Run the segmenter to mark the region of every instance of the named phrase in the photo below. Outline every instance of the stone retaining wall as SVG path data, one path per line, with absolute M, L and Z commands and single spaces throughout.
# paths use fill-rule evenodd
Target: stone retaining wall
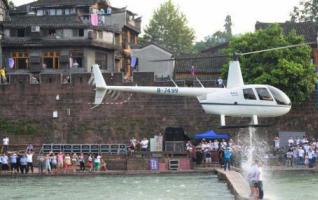
M 187 134 L 191 136 L 195 133 L 211 129 L 221 132 L 225 130 L 218 130 L 219 124 L 219 116 L 206 115 L 195 98 L 165 96 L 123 93 L 115 100 L 110 96 L 105 97 L 105 104 L 95 109 L 91 109 L 94 96 L 94 91 L 87 83 L 91 74 L 72 74 L 70 84 L 62 84 L 62 74 L 46 74 L 40 76 L 40 84 L 30 84 L 28 75 L 10 75 L 10 85 L 0 85 L 0 138 L 7 134 L 13 143 L 80 143 L 106 143 L 127 142 L 133 136 L 139 138 L 144 136 L 151 137 L 168 127 L 183 127 Z M 265 139 L 269 139 L 280 130 L 291 131 L 305 131 L 310 134 L 315 134 L 318 127 L 318 115 L 315 94 L 310 101 L 302 105 L 295 105 L 290 113 L 286 116 L 265 120 L 261 118 L 260 122 L 274 125 L 258 131 Z M 121 74 L 115 74 L 112 78 L 109 73 L 104 75 L 108 85 L 145 85 L 172 86 L 172 82 L 154 82 L 153 73 L 134 73 L 134 83 L 123 83 Z M 247 123 L 249 119 L 234 118 L 236 119 L 228 119 L 228 124 L 236 124 Z M 58 111 L 58 118 L 53 118 L 53 111 Z M 237 130 L 226 131 L 235 134 Z

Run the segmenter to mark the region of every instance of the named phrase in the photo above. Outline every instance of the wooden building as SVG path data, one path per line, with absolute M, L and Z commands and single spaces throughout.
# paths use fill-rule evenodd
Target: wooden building
M 75 71 L 83 72 L 90 71 L 91 65 L 95 63 L 99 64 L 103 70 L 110 72 L 124 72 L 128 79 L 131 75 L 129 64 L 130 60 L 130 46 L 138 44 L 137 38 L 140 31 L 141 18 L 137 18 L 135 14 L 125 8 L 115 8 L 110 5 L 109 1 L 101 0 L 39 0 L 34 2 L 20 6 L 10 12 L 10 21 L 4 22 L 3 26 L 4 30 L 3 52 L 5 60 L 4 64 L 12 72 L 28 72 L 37 73 L 45 71 L 64 71 L 69 69 Z M 9 66 L 7 61 L 10 57 L 14 62 L 14 66 Z
M 8 19 L 8 14 L 9 6 L 7 0 L 0 0 L 0 64 L 2 67 L 2 48 L 1 44 L 3 39 L 3 22 Z

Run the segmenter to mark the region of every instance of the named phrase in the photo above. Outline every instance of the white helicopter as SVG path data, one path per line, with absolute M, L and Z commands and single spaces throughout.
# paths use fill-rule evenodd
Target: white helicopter
M 239 61 L 230 61 L 226 88 L 205 88 L 201 83 L 201 87 L 178 87 L 175 83 L 175 87 L 136 86 L 113 86 L 107 85 L 97 64 L 92 65 L 92 76 L 90 80 L 90 83 L 96 86 L 95 103 L 94 108 L 102 104 L 103 99 L 107 91 L 114 91 L 131 92 L 164 95 L 196 97 L 206 113 L 211 114 L 220 115 L 220 120 L 221 128 L 239 128 L 253 126 L 255 127 L 264 126 L 259 124 L 258 119 L 260 117 L 277 117 L 287 114 L 291 109 L 291 100 L 284 92 L 279 89 L 269 85 L 245 85 L 243 79 Z M 226 126 L 226 116 L 235 117 L 250 117 L 252 120 L 251 124 L 235 126 Z M 295 47 L 308 44 L 309 43 L 302 43 L 304 44 L 291 45 L 287 47 L 282 47 L 254 52 L 239 54 L 240 55 L 245 55 L 286 48 Z

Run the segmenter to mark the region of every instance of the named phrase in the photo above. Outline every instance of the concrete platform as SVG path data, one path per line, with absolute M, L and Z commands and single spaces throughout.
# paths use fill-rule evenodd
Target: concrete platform
M 230 189 L 235 196 L 235 199 L 238 200 L 249 200 L 250 189 L 248 184 L 247 182 L 244 178 L 239 172 L 231 170 L 232 171 L 224 171 L 224 169 L 219 168 L 215 168 L 216 173 L 217 172 L 219 179 L 225 180 L 227 182 Z

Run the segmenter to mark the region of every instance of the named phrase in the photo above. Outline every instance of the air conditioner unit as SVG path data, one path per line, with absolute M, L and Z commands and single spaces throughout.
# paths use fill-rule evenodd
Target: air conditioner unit
M 31 28 L 31 32 L 40 32 L 40 26 L 32 26 Z

